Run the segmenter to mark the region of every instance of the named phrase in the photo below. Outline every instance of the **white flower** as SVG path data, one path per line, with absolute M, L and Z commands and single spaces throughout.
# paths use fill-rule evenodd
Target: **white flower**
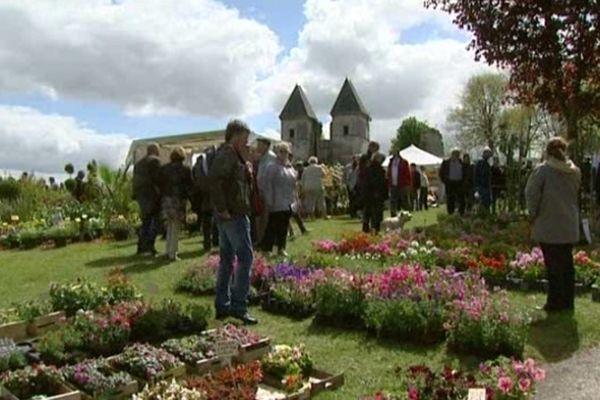
M 434 245 L 433 241 L 429 240 L 426 242 L 426 246 L 429 247 L 433 247 Z

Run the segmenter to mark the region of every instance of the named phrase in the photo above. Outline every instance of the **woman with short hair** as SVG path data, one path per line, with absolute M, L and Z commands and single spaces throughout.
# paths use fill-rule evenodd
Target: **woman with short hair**
M 268 223 L 262 243 L 263 251 L 270 253 L 276 244 L 280 256 L 287 256 L 286 250 L 286 244 L 290 218 L 292 213 L 292 210 L 297 204 L 296 184 L 297 174 L 289 159 L 289 155 L 292 151 L 288 142 L 282 142 L 275 146 L 276 160 L 269 165 L 264 175 L 263 190 L 266 210 L 268 213 Z
M 573 245 L 579 241 L 579 218 L 578 195 L 581 182 L 581 172 L 567 156 L 567 143 L 563 138 L 555 137 L 550 140 L 546 147 L 546 160 L 534 169 L 529 178 L 525 189 L 529 217 L 533 224 L 533 237 L 539 243 L 543 253 L 549 287 L 546 303 L 543 308 L 546 312 L 567 311 L 574 311 L 574 279 L 575 275 L 572 251 Z
M 178 238 L 181 227 L 186 218 L 186 205 L 192 186 L 191 169 L 183 163 L 186 157 L 184 147 L 177 147 L 170 153 L 170 162 L 161 168 L 161 204 L 162 218 L 165 225 L 167 235 L 166 254 L 169 260 L 174 261 L 178 260 L 177 254 L 178 248 Z

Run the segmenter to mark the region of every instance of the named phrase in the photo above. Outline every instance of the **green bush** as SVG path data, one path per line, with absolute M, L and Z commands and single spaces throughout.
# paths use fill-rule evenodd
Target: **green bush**
M 0 201 L 13 201 L 21 196 L 21 187 L 18 181 L 8 178 L 10 179 L 0 180 Z

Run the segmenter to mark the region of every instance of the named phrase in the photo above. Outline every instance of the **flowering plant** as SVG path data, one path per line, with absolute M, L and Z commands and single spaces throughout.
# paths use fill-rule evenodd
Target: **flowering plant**
M 287 392 L 295 392 L 302 388 L 304 380 L 308 378 L 313 366 L 313 362 L 310 356 L 304 349 L 303 345 L 298 346 L 278 345 L 262 359 L 263 373 L 271 375 L 280 381 Z
M 25 355 L 24 350 L 18 347 L 12 339 L 6 338 L 0 338 L 0 373 L 9 370 L 13 370 L 27 366 L 27 360 Z
M 494 357 L 498 355 L 520 356 L 523 352 L 527 331 L 527 316 L 512 311 L 505 291 L 492 293 L 483 288 L 478 294 L 455 300 L 450 309 L 448 318 L 444 325 L 447 334 L 448 346 L 457 351 Z
M 16 397 L 22 399 L 29 399 L 35 396 L 50 396 L 59 394 L 60 386 L 63 380 L 59 370 L 52 366 L 48 366 L 40 364 L 35 366 L 13 371 L 9 371 L 0 376 L 0 383 Z
M 247 329 L 242 327 L 238 327 L 232 324 L 228 324 L 213 331 L 209 331 L 207 334 L 209 338 L 214 338 L 216 342 L 216 340 L 220 339 L 237 342 L 241 346 L 249 345 L 258 343 L 261 339 L 261 337 L 255 333 Z
M 539 247 L 535 247 L 529 252 L 519 252 L 514 260 L 510 262 L 510 270 L 511 268 L 510 276 L 512 277 L 521 278 L 527 281 L 535 281 L 545 277 L 545 270 L 543 254 Z
M 107 361 L 103 358 L 87 360 L 72 366 L 64 367 L 61 371 L 66 380 L 70 382 L 80 389 L 91 395 L 100 395 L 109 396 L 134 380 L 128 373 L 113 371 Z
M 575 272 L 575 277 L 576 281 L 582 283 L 587 286 L 592 285 L 599 276 L 600 278 L 600 264 L 592 259 L 585 251 L 582 250 L 577 252 L 574 256 Z
M 393 252 L 390 240 L 384 240 L 380 242 L 375 242 L 372 236 L 364 233 L 355 233 L 355 234 L 347 236 L 340 241 L 326 240 L 322 240 L 313 242 L 313 246 L 316 251 L 322 253 L 333 253 L 353 257 L 358 255 L 367 256 L 370 258 L 379 259 L 388 257 L 393 255 Z
M 216 270 L 206 266 L 207 265 L 195 266 L 189 269 L 176 284 L 176 291 L 187 292 L 197 295 L 210 294 L 214 292 L 216 285 Z
M 430 239 L 423 243 L 416 240 L 408 241 L 400 240 L 398 243 L 398 247 L 400 251 L 399 256 L 402 261 L 418 264 L 424 267 L 432 267 L 436 265 L 437 261 L 437 254 L 439 250 Z
M 202 392 L 195 390 L 185 388 L 174 380 L 170 382 L 163 381 L 154 386 L 146 386 L 142 392 L 133 395 L 133 400 L 159 400 L 163 399 L 190 400 L 206 400 L 207 398 Z
M 251 363 L 239 365 L 234 368 L 229 369 L 225 369 L 211 376 L 194 378 L 188 380 L 185 385 L 189 388 L 206 394 L 206 400 L 223 400 L 227 399 L 246 400 L 255 400 L 259 382 L 262 380 L 262 371 L 260 362 L 256 361 Z
M 487 362 L 480 365 L 479 381 L 486 389 L 487 397 L 497 400 L 507 400 L 512 399 L 523 400 L 535 398 L 535 384 L 545 379 L 545 371 L 537 366 L 533 359 L 528 359 L 523 362 L 509 359 L 505 357 L 501 357 L 496 360 Z
M 163 349 L 159 349 L 149 345 L 136 343 L 126 348 L 124 352 L 115 358 L 112 362 L 113 366 L 126 371 L 135 376 L 148 380 L 154 380 L 162 373 L 183 365 L 179 359 Z
M 201 360 L 215 357 L 214 348 L 214 341 L 208 337 L 204 337 L 195 335 L 179 339 L 171 339 L 163 343 L 161 347 L 170 353 L 174 354 L 186 363 L 193 364 Z
M 349 272 L 343 269 L 329 269 L 324 271 L 324 278 L 316 285 L 315 299 L 316 321 L 320 323 L 331 325 L 360 327 L 363 325 L 364 303 L 365 296 L 363 286 L 364 278 L 360 275 Z

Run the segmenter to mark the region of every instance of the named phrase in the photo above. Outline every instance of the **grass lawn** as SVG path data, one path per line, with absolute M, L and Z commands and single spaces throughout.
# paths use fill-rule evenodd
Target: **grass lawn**
M 62 249 L 37 249 L 26 251 L 0 251 L 0 307 L 5 307 L 14 302 L 46 297 L 49 283 L 53 281 L 69 281 L 81 275 L 99 281 L 112 268 L 121 266 L 147 298 L 158 299 L 169 297 L 179 300 L 211 305 L 213 298 L 191 296 L 174 293 L 175 284 L 189 267 L 204 260 L 200 238 L 196 236 L 182 240 L 180 247 L 181 262 L 168 264 L 160 259 L 142 258 L 135 256 L 135 241 L 74 244 Z M 381 389 L 393 390 L 399 384 L 393 372 L 395 367 L 423 363 L 433 366 L 456 361 L 473 367 L 478 360 L 468 358 L 460 359 L 446 352 L 444 344 L 424 347 L 378 340 L 361 332 L 352 332 L 315 326 L 311 319 L 296 321 L 262 312 L 258 307 L 251 310 L 261 321 L 254 329 L 273 338 L 276 343 L 304 343 L 312 354 L 317 366 L 328 371 L 346 373 L 346 385 L 335 392 L 320 394 L 319 399 L 354 399 Z M 575 318 L 561 316 L 538 320 L 531 328 L 525 354 L 548 363 L 569 357 L 574 351 L 600 343 L 600 305 L 592 303 L 587 295 L 577 299 Z M 360 229 L 359 221 L 346 218 L 308 222 L 311 234 L 297 239 L 288 245 L 291 256 L 309 253 L 311 239 L 339 238 L 342 234 Z M 511 300 L 517 308 L 531 308 L 544 302 L 544 295 L 511 293 Z M 438 210 L 416 213 L 409 226 L 421 226 L 434 223 Z M 159 242 L 159 250 L 164 249 L 164 242 Z

